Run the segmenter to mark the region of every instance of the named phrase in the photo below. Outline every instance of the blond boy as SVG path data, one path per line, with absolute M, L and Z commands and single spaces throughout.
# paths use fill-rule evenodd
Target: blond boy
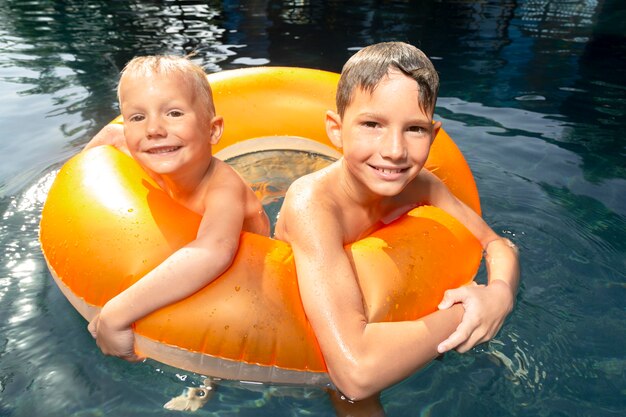
M 343 158 L 322 170 L 298 179 L 288 190 L 276 228 L 276 237 L 290 243 L 293 247 L 301 295 L 307 315 L 318 338 L 331 379 L 340 392 L 352 399 L 367 398 L 406 377 L 441 353 L 454 348 L 462 352 L 494 336 L 513 307 L 519 276 L 517 252 L 509 241 L 501 238 L 474 212 L 455 197 L 438 178 L 423 167 L 441 122 L 432 122 L 438 88 L 438 76 L 429 59 L 414 46 L 397 42 L 374 44 L 358 52 L 344 65 L 337 93 L 337 113 L 329 111 L 326 116 L 326 130 L 331 141 L 343 150 Z M 488 286 L 475 285 L 447 291 L 438 311 L 420 320 L 389 323 L 367 323 L 360 292 L 352 267 L 343 247 L 363 237 L 403 211 L 424 203 L 440 207 L 461 221 L 481 242 L 486 252 L 489 280 Z
M 134 349 L 134 337 L 131 328 L 132 323 L 158 309 L 187 297 L 208 284 L 230 266 L 238 247 L 241 230 L 265 235 L 269 234 L 269 221 L 258 199 L 235 171 L 223 162 L 212 157 L 212 148 L 220 139 L 223 129 L 223 119 L 215 114 L 211 90 L 204 71 L 186 58 L 169 56 L 148 56 L 132 59 L 122 72 L 118 88 L 118 97 L 124 121 L 123 129 L 113 124 L 101 131 L 85 148 L 110 144 L 134 158 L 171 198 L 202 217 L 196 239 L 174 253 L 136 283 L 109 301 L 88 327 L 103 353 L 132 361 L 140 360 Z

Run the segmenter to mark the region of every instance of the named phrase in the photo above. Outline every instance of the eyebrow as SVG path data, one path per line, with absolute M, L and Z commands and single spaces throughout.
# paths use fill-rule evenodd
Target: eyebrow
M 385 119 L 387 118 L 380 113 L 365 111 L 367 112 L 359 113 L 358 112 L 357 117 L 362 118 Z M 424 125 L 428 125 L 432 124 L 432 119 L 425 117 L 423 118 L 421 117 L 417 117 L 410 120 L 409 124 Z

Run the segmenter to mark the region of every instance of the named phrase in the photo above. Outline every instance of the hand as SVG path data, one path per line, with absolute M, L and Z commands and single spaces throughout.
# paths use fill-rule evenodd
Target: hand
M 134 334 L 131 327 L 123 328 L 119 329 L 111 328 L 105 320 L 104 321 L 99 313 L 88 325 L 88 329 L 92 336 L 96 341 L 97 346 L 101 349 L 102 353 L 106 355 L 115 356 L 130 362 L 138 362 L 144 360 L 134 352 Z
M 93 338 L 96 339 L 97 337 L 97 330 L 99 318 L 99 314 L 97 314 L 89 323 L 87 328 Z
M 442 353 L 454 349 L 461 353 L 466 352 L 478 344 L 490 340 L 500 329 L 506 317 L 513 308 L 513 295 L 509 286 L 504 282 L 497 280 L 486 286 L 474 284 L 446 291 L 442 300 L 438 307 L 441 310 L 449 308 L 456 303 L 462 303 L 465 310 L 462 321 L 454 332 L 445 340 L 438 345 L 438 352 Z

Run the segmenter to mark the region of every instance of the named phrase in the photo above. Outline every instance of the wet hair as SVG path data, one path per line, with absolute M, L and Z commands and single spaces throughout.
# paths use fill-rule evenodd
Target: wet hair
M 196 96 L 206 108 L 209 115 L 215 115 L 215 109 L 213 101 L 212 92 L 205 71 L 198 65 L 193 63 L 188 57 L 168 55 L 152 55 L 146 56 L 135 57 L 127 63 L 121 73 L 117 91 L 118 101 L 120 98 L 120 89 L 122 81 L 125 77 L 141 76 L 146 76 L 154 74 L 159 74 L 164 76 L 177 75 L 181 76 L 189 85 Z
M 419 49 L 409 44 L 401 42 L 384 42 L 372 45 L 360 50 L 349 59 L 343 67 L 336 96 L 336 104 L 339 115 L 343 117 L 347 107 L 351 103 L 355 90 L 359 88 L 371 94 L 384 76 L 392 69 L 396 69 L 415 80 L 419 88 L 419 105 L 424 112 L 433 115 L 439 87 L 439 77 L 430 59 Z

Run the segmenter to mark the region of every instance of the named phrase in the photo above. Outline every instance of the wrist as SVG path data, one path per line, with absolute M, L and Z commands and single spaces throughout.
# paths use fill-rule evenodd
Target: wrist
M 512 311 L 515 301 L 516 292 L 509 283 L 504 280 L 500 279 L 492 279 L 488 284 L 488 288 L 495 290 L 503 297 L 507 306 L 508 312 Z
M 117 306 L 114 298 L 105 304 L 100 313 L 99 320 L 105 324 L 107 328 L 115 330 L 121 330 L 130 327 L 132 323 L 132 321 L 127 320 L 122 311 L 124 310 L 118 311 Z
M 502 247 L 506 249 L 511 250 L 517 255 L 518 253 L 518 247 L 509 239 L 504 237 L 498 236 L 498 237 L 488 242 L 484 247 L 483 251 L 483 255 L 486 257 L 490 256 L 490 248 L 496 248 L 492 250 L 498 250 L 498 247 Z

